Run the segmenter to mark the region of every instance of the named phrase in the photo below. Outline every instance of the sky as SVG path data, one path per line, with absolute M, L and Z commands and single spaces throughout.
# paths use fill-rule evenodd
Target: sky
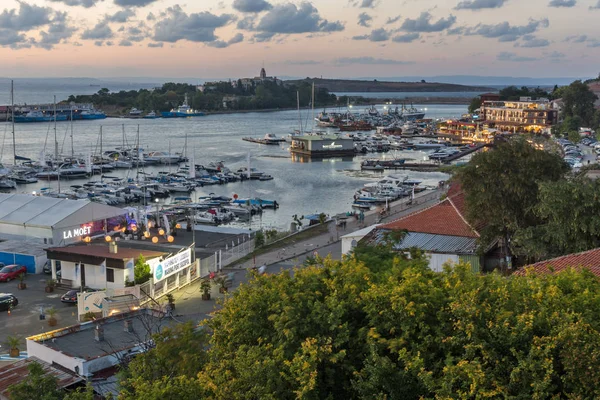
M 269 76 L 321 76 L 329 78 L 460 75 L 535 77 L 596 77 L 600 69 L 600 0 L 317 0 L 311 1 L 249 0 L 0 0 L 0 77 L 171 77 L 232 78 L 256 76 L 263 64 Z

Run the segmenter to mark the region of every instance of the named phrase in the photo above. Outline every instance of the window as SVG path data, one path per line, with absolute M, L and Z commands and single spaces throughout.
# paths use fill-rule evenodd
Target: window
M 114 269 L 107 268 L 106 271 L 106 281 L 109 282 L 114 282 Z

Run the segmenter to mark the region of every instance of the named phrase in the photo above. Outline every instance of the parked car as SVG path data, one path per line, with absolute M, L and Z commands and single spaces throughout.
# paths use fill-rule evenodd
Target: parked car
M 70 290 L 62 296 L 61 297 L 61 302 L 66 303 L 73 304 L 77 304 L 77 295 L 80 291 L 80 289 L 73 289 L 71 290 Z M 84 292 L 94 292 L 98 290 L 90 288 L 86 288 L 85 287 Z
M 43 272 L 47 274 L 51 274 L 51 266 L 50 259 L 49 261 L 48 259 L 43 268 Z M 56 261 L 56 271 L 57 279 L 60 279 L 61 277 L 61 265 L 60 261 Z
M 25 266 L 14 264 L 16 265 L 8 265 L 0 269 L 0 282 L 8 282 L 13 279 L 17 279 L 22 274 L 26 274 L 27 270 Z
M 0 311 L 7 311 L 17 306 L 18 304 L 18 300 L 14 295 L 5 293 L 1 293 L 0 296 Z

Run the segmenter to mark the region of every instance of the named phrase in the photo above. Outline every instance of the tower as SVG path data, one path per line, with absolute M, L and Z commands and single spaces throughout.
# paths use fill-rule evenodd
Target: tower
M 259 75 L 261 79 L 266 79 L 267 76 L 266 73 L 264 66 L 262 69 L 261 67 L 260 75 Z

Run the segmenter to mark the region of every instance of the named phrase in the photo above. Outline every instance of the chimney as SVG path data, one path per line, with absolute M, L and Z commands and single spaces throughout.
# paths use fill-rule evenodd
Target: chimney
M 101 342 L 104 341 L 104 330 L 102 326 L 100 325 L 96 325 L 96 327 L 94 331 L 94 337 L 97 342 Z
M 134 332 L 133 331 L 133 322 L 131 319 L 128 319 L 124 320 L 124 331 L 130 333 Z
M 118 252 L 118 248 L 117 243 L 113 241 L 109 243 L 109 253 L 113 254 L 117 254 Z

